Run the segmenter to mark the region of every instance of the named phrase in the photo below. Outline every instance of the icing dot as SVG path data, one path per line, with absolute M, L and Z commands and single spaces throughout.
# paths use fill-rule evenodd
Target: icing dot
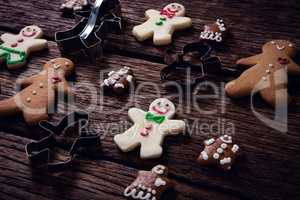
M 215 139 L 213 138 L 210 139 L 205 141 L 205 144 L 208 146 L 214 143 L 215 141 Z
M 160 22 L 156 22 L 156 25 L 160 26 L 164 24 L 163 23 L 162 21 L 158 21 Z
M 234 144 L 231 150 L 233 150 L 231 151 L 235 153 L 239 150 L 239 146 L 235 144 L 235 146 Z
M 146 190 L 146 188 L 143 184 L 142 189 L 145 190 Z
M 141 188 L 143 186 L 140 184 L 139 183 L 138 188 Z
M 226 149 L 228 145 L 224 143 L 222 143 L 221 146 L 221 148 Z
M 269 64 L 268 66 L 272 68 L 273 66 L 273 64 Z
M 135 183 L 132 185 L 135 187 L 137 187 L 137 184 Z
M 29 97 L 25 100 L 29 103 L 31 102 L 31 98 Z
M 13 47 L 13 48 L 18 46 L 18 44 L 17 43 L 13 43 L 12 45 L 11 43 L 11 47 Z
M 275 44 L 275 41 L 271 41 L 271 44 Z
M 150 192 L 153 190 L 150 188 L 148 188 L 147 191 Z
M 37 91 L 33 90 L 32 93 L 34 95 L 38 94 L 37 93 Z
M 201 153 L 203 160 L 208 160 L 208 156 L 207 152 L 203 151 Z
M 156 194 L 156 190 L 152 190 L 152 194 L 155 195 Z
M 45 87 L 44 86 L 43 83 L 40 83 L 39 86 L 41 88 Z
M 213 156 L 214 159 L 219 159 L 220 155 L 217 153 L 216 152 Z
M 269 75 L 270 71 L 269 68 L 268 70 L 267 68 L 266 73 L 268 73 Z
M 293 47 L 293 43 L 292 45 L 290 42 L 289 47 Z
M 267 79 L 268 78 L 264 76 L 263 75 L 262 80 L 266 81 Z
M 221 154 L 223 153 L 223 149 L 222 148 L 218 148 L 217 151 L 220 155 Z

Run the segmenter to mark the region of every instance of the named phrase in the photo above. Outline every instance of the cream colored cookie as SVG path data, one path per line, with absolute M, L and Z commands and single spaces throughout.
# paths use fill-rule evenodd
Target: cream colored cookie
M 172 36 L 175 31 L 188 28 L 192 26 L 192 22 L 191 18 L 185 17 L 185 8 L 183 5 L 176 3 L 171 3 L 164 8 L 161 12 L 151 9 L 146 11 L 145 16 L 146 14 L 147 21 L 140 25 L 134 27 L 132 32 L 138 41 L 143 41 L 153 37 L 153 43 L 156 45 L 169 45 L 172 41 Z
M 137 108 L 131 108 L 128 113 L 129 116 L 134 123 L 134 125 L 124 133 L 115 136 L 114 141 L 123 152 L 128 152 L 134 149 L 139 146 L 141 146 L 140 155 L 142 159 L 146 159 L 157 158 L 161 156 L 163 151 L 162 146 L 161 146 L 165 137 L 169 135 L 176 135 L 185 131 L 185 122 L 181 120 L 171 120 L 175 113 L 175 107 L 172 102 L 165 98 L 160 98 L 151 103 L 148 113 Z
M 42 39 L 38 39 L 42 37 L 43 33 L 41 29 L 37 26 L 33 25 L 26 27 L 22 29 L 18 35 L 15 35 L 8 33 L 1 35 L 1 39 L 3 43 L 0 46 L 0 61 L 5 62 L 9 70 L 10 69 L 14 69 L 19 68 L 26 64 L 26 60 L 29 54 L 32 52 L 38 51 L 47 48 L 47 40 Z

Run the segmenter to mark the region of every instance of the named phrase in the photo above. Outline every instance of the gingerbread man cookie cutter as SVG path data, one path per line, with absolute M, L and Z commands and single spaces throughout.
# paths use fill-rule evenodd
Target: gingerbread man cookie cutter
M 173 185 L 169 179 L 167 178 L 168 172 L 168 168 L 162 165 L 157 165 L 150 171 L 140 171 L 138 172 L 138 176 L 134 182 L 129 186 L 125 189 L 124 194 L 125 197 L 131 198 L 139 200 L 159 200 L 164 192 L 168 189 Z
M 281 107 L 287 105 L 289 99 L 289 95 L 287 91 L 288 79 L 288 74 L 300 76 L 300 66 L 291 59 L 295 57 L 297 50 L 292 42 L 284 40 L 274 40 L 265 44 L 262 49 L 262 53 L 260 54 L 238 60 L 236 64 L 251 67 L 245 71 L 236 79 L 228 83 L 225 88 L 226 92 L 228 96 L 236 98 L 253 95 L 258 92 L 265 101 L 270 105 L 274 107 L 278 106 Z
M 216 138 L 211 138 L 207 140 L 204 142 L 205 148 L 201 153 L 197 160 L 200 164 L 205 166 L 209 166 L 213 165 L 218 167 L 225 171 L 229 171 L 231 169 L 234 162 L 236 160 L 237 154 L 240 148 L 238 145 L 233 143 L 232 136 L 225 135 L 215 139 Z
M 78 24 L 68 31 L 60 32 L 55 32 L 55 39 L 57 43 L 59 48 L 63 53 L 68 54 L 74 54 L 81 53 L 86 56 L 90 58 L 90 60 L 94 60 L 101 57 L 103 53 L 103 40 L 105 34 L 111 31 L 121 32 L 122 28 L 121 19 L 121 9 L 119 0 L 96 0 L 93 9 L 89 12 L 76 12 L 76 17 L 81 16 L 83 17 Z
M 83 134 L 82 130 L 86 129 L 88 125 L 89 121 L 89 115 L 84 112 L 75 112 L 66 116 L 56 125 L 53 124 L 47 121 L 40 121 L 40 127 L 47 131 L 49 135 L 39 141 L 28 143 L 25 147 L 26 154 L 33 167 L 44 168 L 51 172 L 59 172 L 68 169 L 72 164 L 74 160 L 77 156 L 83 149 L 88 150 L 89 148 L 96 147 L 100 144 L 100 137 L 95 135 L 93 136 Z M 71 146 L 70 150 L 68 152 L 67 160 L 55 162 L 51 161 L 51 149 L 56 145 L 59 138 L 65 137 L 64 132 L 74 126 L 78 124 L 78 136 L 74 139 L 72 139 Z
M 192 26 L 192 22 L 191 18 L 185 17 L 185 8 L 183 5 L 176 3 L 171 3 L 164 8 L 161 12 L 156 10 L 151 9 L 146 11 L 145 13 L 147 20 L 146 22 L 140 25 L 134 27 L 132 32 L 135 37 L 138 41 L 143 41 L 153 37 L 153 41 L 154 45 L 169 45 L 172 41 L 172 36 L 174 31 L 188 28 Z
M 54 106 L 56 91 L 64 94 L 70 94 L 71 90 L 65 78 L 65 77 L 70 75 L 74 70 L 74 65 L 72 61 L 68 59 L 64 58 L 57 58 L 49 61 L 44 65 L 44 69 L 38 74 L 24 79 L 18 80 L 18 84 L 21 85 L 21 91 L 17 93 L 14 97 L 4 100 L 0 101 L 0 117 L 14 115 L 22 113 L 25 120 L 27 124 L 32 125 L 37 125 L 40 121 L 48 119 L 48 112 L 50 107 Z
M 48 47 L 47 40 L 40 39 L 43 34 L 42 29 L 34 25 L 24 27 L 18 35 L 7 33 L 2 34 L 0 37 L 3 43 L 0 46 L 0 63 L 5 62 L 8 69 L 16 69 L 21 67 L 25 65 L 29 54 L 33 52 L 42 50 Z
M 143 159 L 150 159 L 157 158 L 161 156 L 163 152 L 162 145 L 164 138 L 169 135 L 177 135 L 185 131 L 185 122 L 181 120 L 172 120 L 172 119 L 176 112 L 174 104 L 169 100 L 165 98 L 159 98 L 152 102 L 149 108 L 149 111 L 147 112 L 137 108 L 131 108 L 128 112 L 129 117 L 135 123 L 132 127 L 125 132 L 114 137 L 114 140 L 117 145 L 123 152 L 127 152 L 131 151 L 137 147 L 141 145 L 140 156 Z
M 205 80 L 210 74 L 217 73 L 221 72 L 221 67 L 222 65 L 219 57 L 215 57 L 211 56 L 212 48 L 207 43 L 197 42 L 196 43 L 192 43 L 185 46 L 180 54 L 177 54 L 171 50 L 167 50 L 165 57 L 165 62 L 169 65 L 161 70 L 161 80 L 166 81 L 175 81 L 182 85 L 193 85 L 200 82 Z M 191 73 L 190 76 L 192 78 L 188 80 L 187 73 Z M 181 78 L 183 74 L 185 77 Z

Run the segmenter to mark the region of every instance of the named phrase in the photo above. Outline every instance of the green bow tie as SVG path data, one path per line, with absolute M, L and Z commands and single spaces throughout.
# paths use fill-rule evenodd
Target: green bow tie
M 145 117 L 146 120 L 149 121 L 155 122 L 155 123 L 159 124 L 163 123 L 166 117 L 164 116 L 157 116 L 149 112 L 148 111 Z

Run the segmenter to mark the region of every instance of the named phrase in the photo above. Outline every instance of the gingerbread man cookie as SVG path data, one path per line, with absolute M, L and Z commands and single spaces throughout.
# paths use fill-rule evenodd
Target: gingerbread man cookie
M 128 67 L 124 67 L 116 72 L 114 71 L 109 72 L 108 76 L 110 76 L 106 79 L 105 79 L 101 86 L 105 91 L 112 91 L 118 94 L 121 94 L 129 90 L 130 86 L 134 83 L 134 78 L 132 70 Z
M 214 138 L 209 139 L 204 142 L 205 146 L 205 148 L 201 153 L 197 161 L 202 165 L 208 166 L 211 165 L 215 165 L 222 169 L 222 170 L 227 171 L 231 169 L 232 165 L 236 158 L 239 147 L 238 145 L 233 143 L 232 138 L 232 136 L 225 135 L 216 139 Z
M 170 120 L 175 114 L 175 107 L 172 102 L 165 98 L 159 98 L 152 102 L 149 108 L 149 112 L 146 112 L 137 108 L 131 108 L 128 113 L 129 116 L 134 123 L 132 127 L 124 133 L 115 136 L 114 141 L 123 152 L 128 152 L 134 149 L 139 146 L 141 146 L 140 155 L 142 159 L 146 159 L 157 158 L 161 156 L 163 151 L 161 146 L 163 142 L 165 136 L 170 135 L 176 135 L 185 131 L 185 122 L 181 120 Z
M 273 106 L 278 105 L 284 105 L 288 96 L 287 90 L 287 86 L 288 80 L 287 73 L 296 75 L 300 75 L 300 66 L 295 63 L 292 59 L 296 53 L 296 49 L 294 44 L 288 41 L 282 40 L 275 40 L 265 44 L 262 49 L 262 53 L 257 55 L 246 58 L 241 59 L 237 61 L 237 64 L 249 66 L 252 67 L 247 70 L 237 79 L 232 81 L 227 84 L 225 89 L 227 94 L 232 97 L 241 97 L 248 96 L 255 91 L 259 91 L 263 99 L 268 103 Z
M 38 51 L 47 48 L 47 40 L 37 38 L 41 38 L 43 33 L 41 29 L 37 26 L 33 25 L 26 27 L 22 29 L 18 35 L 14 35 L 9 33 L 2 34 L 0 38 L 3 42 L 0 46 L 0 63 L 5 61 L 8 68 L 9 69 L 15 69 L 23 66 L 26 62 L 28 55 L 32 52 Z
M 172 184 L 171 182 L 167 177 L 168 173 L 168 169 L 165 166 L 161 165 L 157 165 L 150 171 L 140 171 L 138 172 L 138 176 L 134 182 L 131 185 L 126 188 L 124 192 L 124 196 L 130 198 L 140 200 L 159 200 L 164 192 L 169 188 L 173 185 Z
M 70 89 L 66 80 L 65 81 L 65 76 L 68 76 L 74 69 L 74 65 L 72 61 L 68 59 L 64 58 L 57 58 L 48 62 L 44 65 L 44 69 L 38 74 L 30 77 L 23 80 L 17 81 L 23 89 L 13 97 L 6 100 L 0 101 L 0 116 L 14 115 L 19 113 L 23 113 L 24 118 L 26 122 L 30 125 L 34 125 L 38 123 L 43 120 L 48 120 L 48 108 L 54 104 L 55 100 L 55 96 L 57 92 L 66 94 L 70 92 Z
M 151 9 L 146 11 L 145 13 L 147 21 L 141 25 L 135 26 L 133 30 L 133 34 L 137 39 L 139 41 L 143 41 L 152 37 L 153 37 L 153 41 L 155 45 L 169 45 L 172 41 L 172 35 L 174 31 L 188 28 L 192 26 L 192 22 L 191 18 L 185 17 L 185 7 L 182 5 L 177 3 L 173 3 L 168 5 L 160 12 L 156 10 Z

